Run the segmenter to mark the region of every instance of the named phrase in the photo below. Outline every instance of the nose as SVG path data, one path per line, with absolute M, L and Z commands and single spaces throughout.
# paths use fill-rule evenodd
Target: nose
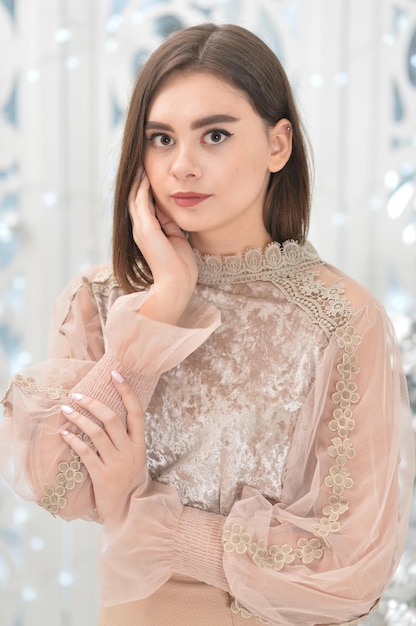
M 182 146 L 177 149 L 174 154 L 170 170 L 171 175 L 180 180 L 186 180 L 190 178 L 199 178 L 201 175 L 201 169 L 197 162 L 195 152 L 190 147 Z

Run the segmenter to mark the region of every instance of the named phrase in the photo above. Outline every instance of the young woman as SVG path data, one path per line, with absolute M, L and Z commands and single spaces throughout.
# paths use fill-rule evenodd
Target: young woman
M 285 73 L 271 50 L 254 35 L 237 26 L 200 25 L 176 33 L 151 56 L 138 77 L 127 118 L 115 196 L 113 265 L 95 268 L 70 284 L 58 301 L 51 333 L 50 360 L 14 376 L 5 398 L 5 416 L 1 429 L 3 471 L 19 493 L 67 520 L 80 517 L 103 523 L 100 567 L 102 596 L 100 626 L 163 625 L 219 626 L 252 623 L 296 625 L 356 624 L 372 610 L 391 578 L 404 545 L 413 479 L 413 445 L 406 388 L 393 331 L 382 306 L 361 286 L 322 260 L 306 240 L 310 203 L 308 161 L 299 118 Z

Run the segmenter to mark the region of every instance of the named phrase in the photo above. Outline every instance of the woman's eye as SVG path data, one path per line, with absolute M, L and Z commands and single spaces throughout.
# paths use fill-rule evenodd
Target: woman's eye
M 148 137 L 148 141 L 153 145 L 157 147 L 164 147 L 168 146 L 173 145 L 174 141 L 173 140 L 169 135 L 161 133 L 154 133 Z
M 209 144 L 219 144 L 223 142 L 226 138 L 232 136 L 230 135 L 232 134 L 227 131 L 219 129 L 209 130 L 205 135 L 205 142 Z

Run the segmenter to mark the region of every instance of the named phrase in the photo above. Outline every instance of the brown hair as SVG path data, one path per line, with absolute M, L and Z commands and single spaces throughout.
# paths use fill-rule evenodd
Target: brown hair
M 152 282 L 151 272 L 133 239 L 131 222 L 128 210 L 128 196 L 135 178 L 143 166 L 145 140 L 144 129 L 147 113 L 153 97 L 165 79 L 175 71 L 187 71 L 207 72 L 218 76 L 245 93 L 254 109 L 270 128 L 283 118 L 290 120 L 292 129 L 292 153 L 288 162 L 282 170 L 271 175 L 264 207 L 264 223 L 273 241 L 294 239 L 303 244 L 308 230 L 310 209 L 310 189 L 309 166 L 305 140 L 291 88 L 282 65 L 268 46 L 253 33 L 236 25 L 226 25 L 202 24 L 179 31 L 166 40 L 149 58 L 138 75 L 133 91 L 127 116 L 115 191 L 113 235 L 113 267 L 116 278 L 127 293 L 137 289 L 140 284 Z

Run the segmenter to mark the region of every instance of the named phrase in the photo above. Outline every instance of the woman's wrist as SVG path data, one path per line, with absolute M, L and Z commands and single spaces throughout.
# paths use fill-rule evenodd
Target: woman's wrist
M 179 322 L 189 303 L 195 287 L 184 288 L 183 286 L 179 287 L 172 284 L 168 288 L 155 285 L 152 288 L 152 295 L 143 305 L 140 310 L 140 314 L 150 319 L 164 323 L 175 325 Z

